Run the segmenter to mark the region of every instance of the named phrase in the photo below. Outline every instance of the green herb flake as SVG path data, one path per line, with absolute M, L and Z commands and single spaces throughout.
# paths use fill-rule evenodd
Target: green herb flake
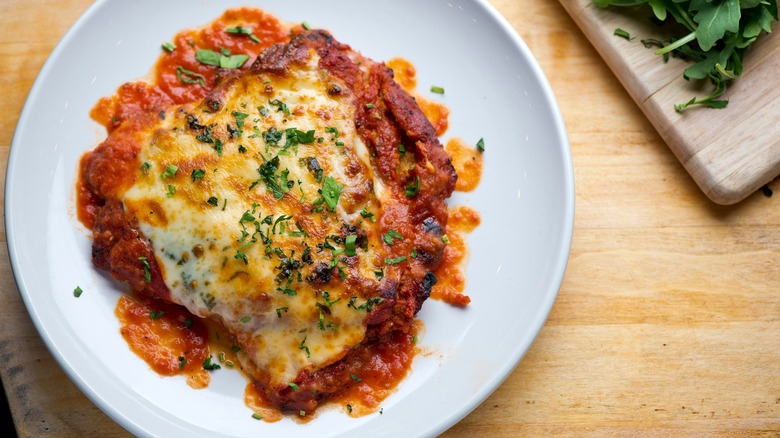
M 247 316 L 244 317 L 239 320 L 243 323 L 246 323 L 250 321 L 251 319 L 251 317 Z
M 174 178 L 178 170 L 178 166 L 171 164 L 166 169 L 160 176 L 162 179 L 169 178 Z
M 350 377 L 352 380 L 358 381 L 356 382 L 361 382 L 362 380 L 362 379 L 353 374 L 351 374 Z
M 415 182 L 416 183 L 411 184 L 405 188 L 405 192 L 407 197 L 412 197 L 416 196 L 419 192 L 420 186 L 420 180 L 419 176 L 417 176 Z
M 202 179 L 205 175 L 205 171 L 201 169 L 194 169 L 191 174 L 191 178 L 194 183 L 197 180 Z
M 166 311 L 161 311 L 153 310 L 155 311 L 151 311 L 149 315 L 152 320 L 156 319 L 160 319 L 161 317 L 165 312 Z
M 257 420 L 262 420 L 263 416 L 257 413 L 254 413 L 250 416 L 253 418 Z
M 149 283 L 147 282 L 151 282 L 150 267 L 146 257 L 139 257 L 138 260 L 142 261 L 143 265 L 144 273 L 144 277 L 143 281 Z
M 354 256 L 357 254 L 356 249 L 356 242 L 357 236 L 355 235 L 348 235 L 345 240 L 345 244 L 346 252 L 348 256 Z
M 205 78 L 199 74 L 186 69 L 184 67 L 178 66 L 176 69 L 176 74 L 178 79 L 183 83 L 194 84 L 196 83 L 205 88 Z
M 83 291 L 78 285 L 74 290 L 73 293 L 74 297 L 79 297 L 82 295 Z
M 632 38 L 628 32 L 620 28 L 616 28 L 613 34 L 617 36 L 621 37 L 629 41 L 634 39 L 635 37 Z
M 430 91 L 434 93 L 440 94 L 444 94 L 444 88 L 437 86 L 431 86 L 431 87 Z
M 178 359 L 180 363 L 179 368 L 181 370 L 183 370 L 184 366 L 187 364 L 187 360 L 186 357 L 182 356 L 181 355 Z
M 325 201 L 331 211 L 335 211 L 342 190 L 344 186 L 340 184 L 333 178 L 329 176 L 325 176 L 323 181 L 322 188 L 322 195 Z
M 482 138 L 480 138 L 476 145 L 478 151 L 480 152 L 484 152 L 485 150 L 484 139 Z
M 301 24 L 302 27 L 306 30 L 311 30 L 311 26 L 305 21 L 304 20 Z
M 203 369 L 209 371 L 211 371 L 221 369 L 220 365 L 212 362 L 212 356 L 208 356 L 204 361 L 202 365 Z
M 299 386 L 296 384 L 290 381 L 288 385 L 296 392 L 300 390 Z
M 390 229 L 382 238 L 385 243 L 391 246 L 395 245 L 394 244 L 394 238 L 396 239 L 403 240 L 403 236 L 400 233 L 393 229 Z
M 162 49 L 167 52 L 169 53 L 175 50 L 176 49 L 176 45 L 170 42 L 164 42 L 162 45 Z
M 400 256 L 402 257 L 392 258 L 386 258 L 384 259 L 385 263 L 389 265 L 396 264 L 407 261 L 407 257 L 405 256 Z
M 173 197 L 175 195 L 176 191 L 176 190 L 175 186 L 169 184 L 168 186 L 167 184 L 167 190 L 166 197 L 169 198 Z

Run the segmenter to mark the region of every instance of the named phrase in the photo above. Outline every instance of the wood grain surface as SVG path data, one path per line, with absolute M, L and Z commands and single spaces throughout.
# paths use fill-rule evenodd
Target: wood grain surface
M 776 32 L 760 36 L 747 52 L 742 76 L 731 83 L 728 90 L 721 98 L 730 100 L 726 108 L 716 110 L 695 105 L 682 112 L 674 111 L 674 105 L 686 102 L 695 96 L 707 96 L 714 88 L 709 80 L 685 80 L 681 72 L 692 63 L 675 58 L 666 63 L 641 43 L 643 39 L 669 40 L 670 35 L 650 21 L 650 8 L 599 7 L 591 0 L 559 0 L 570 14 L 625 87 L 641 109 L 707 196 L 721 204 L 737 203 L 780 174 L 780 139 L 770 127 L 780 125 L 780 90 L 776 81 L 780 58 L 780 36 Z M 613 35 L 617 27 L 631 34 L 630 40 Z
M 717 206 L 705 196 L 560 3 L 549 0 L 491 0 L 536 55 L 558 100 L 570 136 L 576 183 L 575 227 L 570 259 L 560 293 L 545 326 L 523 360 L 497 391 L 472 413 L 441 436 L 449 438 L 544 436 L 595 437 L 614 436 L 637 437 L 686 436 L 705 437 L 780 436 L 780 207 L 780 193 L 771 198 L 757 192 L 735 206 Z M 100 411 L 70 382 L 43 345 L 19 297 L 4 246 L 0 250 L 0 374 L 20 437 L 121 437 L 129 434 Z M 39 69 L 64 32 L 91 3 L 87 0 L 3 0 L 0 4 L 0 91 L 0 153 L 3 172 L 17 118 Z

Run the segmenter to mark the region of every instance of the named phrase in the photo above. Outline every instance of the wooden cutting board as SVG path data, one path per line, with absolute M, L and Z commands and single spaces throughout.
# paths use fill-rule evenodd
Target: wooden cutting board
M 712 88 L 710 81 L 686 81 L 681 74 L 690 63 L 672 57 L 667 64 L 651 49 L 645 48 L 641 40 L 650 38 L 666 40 L 670 37 L 648 19 L 651 13 L 645 8 L 599 8 L 590 0 L 559 0 L 675 154 L 705 194 L 713 201 L 720 204 L 733 204 L 743 199 L 780 174 L 780 37 L 777 26 L 772 34 L 760 36 L 745 55 L 743 75 L 732 82 L 723 97 L 730 99 L 727 108 L 691 107 L 681 113 L 674 111 L 674 104 L 686 102 L 695 96 L 707 96 Z M 616 27 L 629 32 L 631 40 L 614 35 Z

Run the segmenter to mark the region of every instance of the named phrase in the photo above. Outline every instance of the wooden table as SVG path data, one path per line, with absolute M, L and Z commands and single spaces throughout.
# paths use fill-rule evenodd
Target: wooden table
M 780 436 L 780 208 L 780 194 L 770 198 L 759 192 L 733 207 L 713 205 L 700 191 L 559 3 L 552 0 L 491 0 L 523 38 L 541 64 L 560 105 L 571 142 L 576 184 L 576 217 L 571 256 L 560 293 L 547 322 L 528 354 L 505 382 L 484 404 L 444 434 L 446 438 L 484 436 Z M 19 297 L 4 246 L 0 250 L 0 372 L 19 436 L 127 436 L 127 432 L 107 417 L 70 382 L 43 345 Z M 89 5 L 91 0 L 3 0 L 0 4 L 0 91 L 0 150 L 4 170 L 15 124 L 37 73 L 60 37 Z

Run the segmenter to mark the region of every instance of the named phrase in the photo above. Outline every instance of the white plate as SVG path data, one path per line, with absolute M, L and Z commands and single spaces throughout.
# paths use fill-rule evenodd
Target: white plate
M 477 406 L 507 377 L 532 343 L 551 309 L 563 276 L 571 241 L 574 207 L 573 169 L 565 128 L 553 94 L 537 62 L 514 30 L 485 0 L 424 1 L 408 0 L 323 2 L 315 0 L 281 2 L 269 0 L 207 1 L 97 1 L 73 26 L 49 57 L 30 93 L 15 132 L 8 165 L 5 203 L 9 252 L 19 289 L 32 319 L 54 357 L 79 388 L 106 413 L 134 434 L 145 436 L 287 436 L 430 436 L 443 432 Z M 228 7 L 252 2 L 285 20 L 327 28 L 339 39 L 377 61 L 403 55 L 418 68 L 418 89 L 426 94 L 431 85 L 444 87 L 446 95 L 430 95 L 451 108 L 450 127 L 445 137 L 458 136 L 473 144 L 485 137 L 483 181 L 473 193 L 456 193 L 451 204 L 469 204 L 481 211 L 482 223 L 470 236 L 471 257 L 467 291 L 473 302 L 464 310 L 429 300 L 420 314 L 428 329 L 421 343 L 437 353 L 417 358 L 411 374 L 378 413 L 356 419 L 327 408 L 314 420 L 303 426 L 287 419 L 271 424 L 254 420 L 242 399 L 245 382 L 235 371 L 214 372 L 210 387 L 196 392 L 180 378 L 160 378 L 130 351 L 119 333 L 113 306 L 124 288 L 97 271 L 90 263 L 90 234 L 75 218 L 73 186 L 79 157 L 105 137 L 105 132 L 87 114 L 100 97 L 112 94 L 121 83 L 145 75 L 160 53 L 160 44 L 184 28 L 203 24 L 219 16 Z M 77 285 L 85 291 L 79 299 L 72 294 Z

